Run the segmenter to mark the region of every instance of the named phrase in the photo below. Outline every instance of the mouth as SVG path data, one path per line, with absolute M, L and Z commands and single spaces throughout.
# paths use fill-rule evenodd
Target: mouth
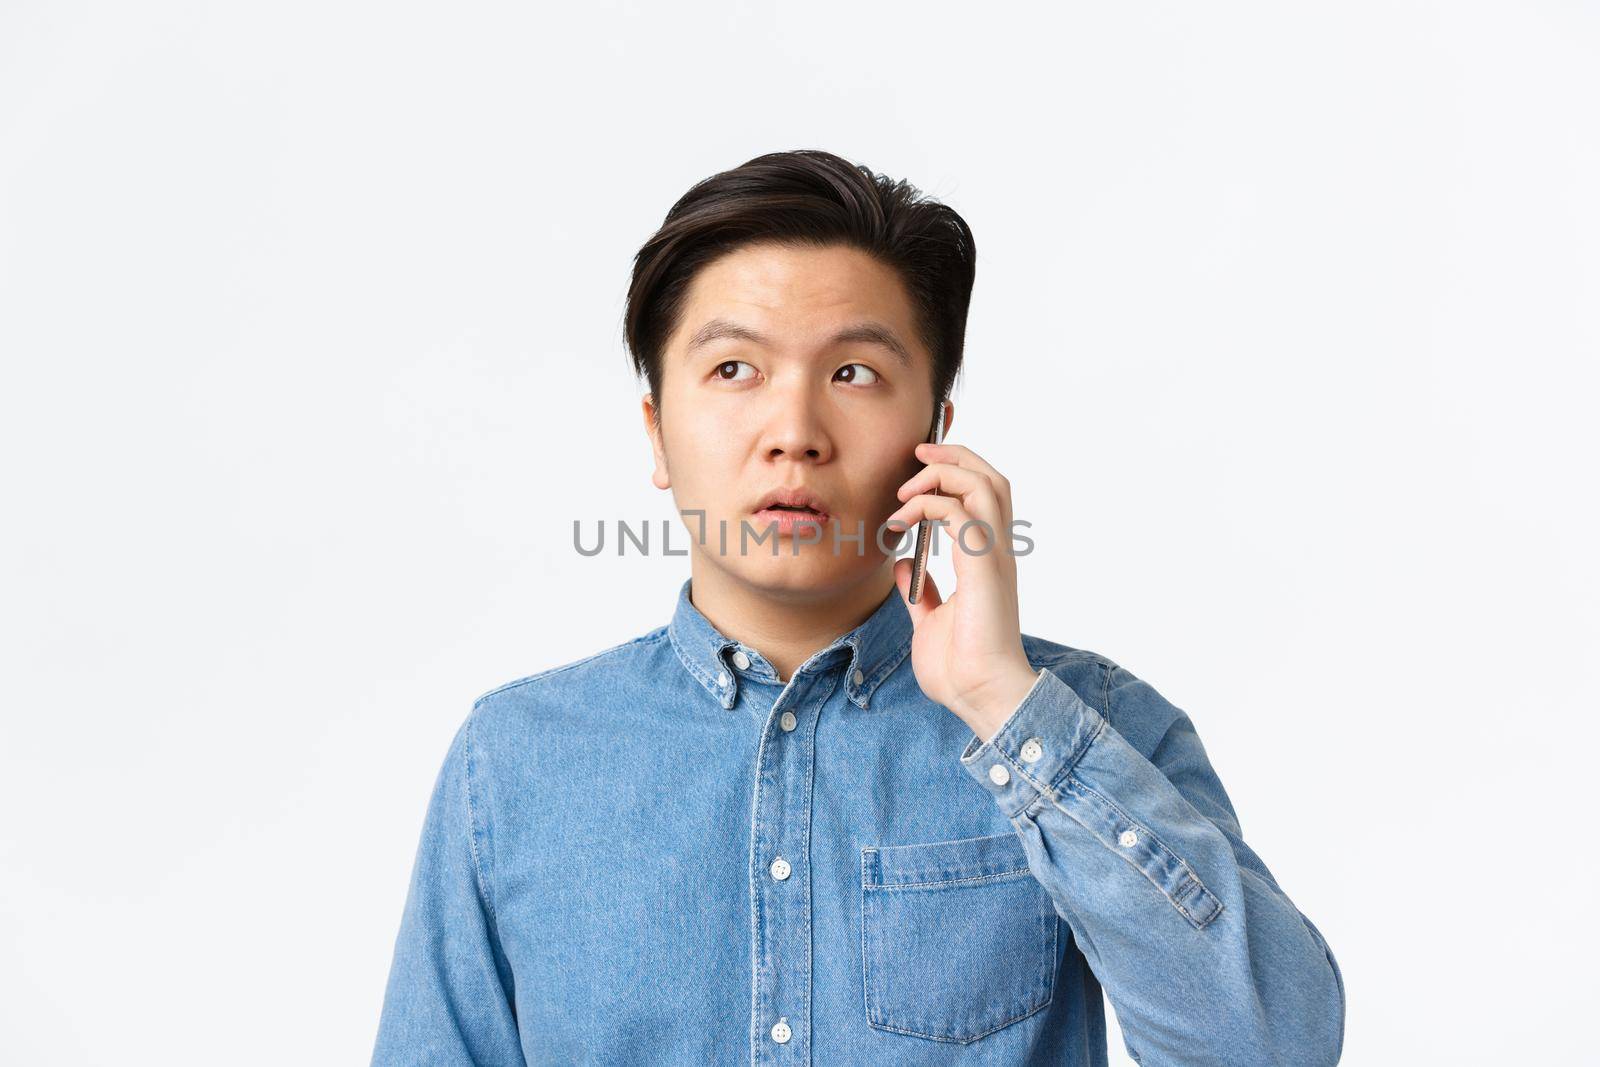
M 789 533 L 802 523 L 811 523 L 825 527 L 831 516 L 828 507 L 818 496 L 805 489 L 789 490 L 779 490 L 769 494 L 757 505 L 752 514 L 763 523 L 776 523 L 780 533 Z

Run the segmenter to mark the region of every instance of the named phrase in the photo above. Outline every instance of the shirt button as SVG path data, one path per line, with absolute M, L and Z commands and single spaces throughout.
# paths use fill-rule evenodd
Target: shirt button
M 792 1031 L 786 1021 L 786 1017 L 782 1017 L 771 1029 L 771 1034 L 774 1041 L 780 1044 L 787 1043 L 792 1035 Z
M 1120 844 L 1125 847 L 1132 847 L 1137 843 L 1138 837 L 1134 830 L 1130 829 L 1122 832 L 1119 838 Z
M 1025 741 L 1020 750 L 1021 759 L 1029 763 L 1035 763 L 1042 757 L 1043 751 L 1040 739 L 1036 737 Z
M 729 678 L 726 672 L 719 672 L 717 679 L 717 685 L 720 687 L 726 687 L 729 682 Z
M 739 670 L 744 670 L 749 668 L 751 661 L 744 651 L 739 650 L 734 653 L 732 659 L 734 664 Z
M 795 715 L 791 712 L 785 711 L 780 718 L 780 726 L 786 732 L 792 731 L 796 728 L 797 722 Z
M 773 861 L 770 867 L 770 872 L 774 879 L 781 881 L 787 879 L 791 872 L 791 865 L 784 859 L 780 857 Z
M 1008 769 L 1002 764 L 994 764 L 989 768 L 988 775 L 992 782 L 998 785 L 1004 785 L 1009 781 L 1010 777 Z
M 856 686 L 861 686 L 864 681 L 864 677 L 863 672 L 859 669 L 855 669 L 852 675 L 852 680 Z

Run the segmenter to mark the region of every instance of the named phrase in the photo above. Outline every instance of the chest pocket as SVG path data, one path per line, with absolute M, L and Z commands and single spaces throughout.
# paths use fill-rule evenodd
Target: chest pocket
M 862 934 L 866 1019 L 872 1028 L 942 1041 L 968 1043 L 1017 1022 L 1047 1006 L 1053 997 L 1058 958 L 1058 920 L 1050 897 L 1030 871 L 1022 843 L 1014 832 L 934 843 L 863 847 L 862 851 Z

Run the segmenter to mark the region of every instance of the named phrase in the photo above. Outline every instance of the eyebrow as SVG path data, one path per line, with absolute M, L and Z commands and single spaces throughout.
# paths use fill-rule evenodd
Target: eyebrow
M 912 364 L 909 352 L 893 331 L 879 324 L 870 321 L 852 324 L 842 328 L 831 337 L 829 344 L 865 343 L 878 345 L 888 350 L 902 366 L 908 367 Z M 770 344 L 766 336 L 739 324 L 725 319 L 717 318 L 707 322 L 694 333 L 689 340 L 686 350 L 691 351 L 720 339 L 734 339 L 761 345 Z

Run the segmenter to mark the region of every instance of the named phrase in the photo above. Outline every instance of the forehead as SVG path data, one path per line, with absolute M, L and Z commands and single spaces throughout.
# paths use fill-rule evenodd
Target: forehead
M 738 337 L 739 331 L 716 327 L 732 324 L 761 335 L 776 345 L 822 346 L 844 327 L 878 327 L 895 339 L 913 363 L 928 361 L 915 329 L 915 314 L 908 294 L 897 272 L 870 255 L 850 246 L 787 246 L 765 243 L 747 246 L 724 255 L 700 269 L 690 283 L 670 347 L 682 356 L 693 341 L 704 338 L 709 324 L 713 335 Z

